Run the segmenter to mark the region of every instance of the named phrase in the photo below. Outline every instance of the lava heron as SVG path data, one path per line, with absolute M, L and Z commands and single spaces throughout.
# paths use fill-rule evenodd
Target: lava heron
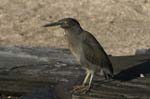
M 59 26 L 65 30 L 66 36 L 68 42 L 69 48 L 74 56 L 75 56 L 80 65 L 86 70 L 86 76 L 84 80 L 82 85 L 74 87 L 74 91 L 76 91 L 80 92 L 84 90 L 84 91 L 88 91 L 91 85 L 92 81 L 94 75 L 97 74 L 103 73 L 105 79 L 108 79 L 113 77 L 113 68 L 111 63 L 109 59 L 107 54 L 106 53 L 103 48 L 93 35 L 82 28 L 77 20 L 72 18 L 65 18 L 55 22 L 49 23 L 45 25 L 44 26 L 44 27 L 55 26 Z

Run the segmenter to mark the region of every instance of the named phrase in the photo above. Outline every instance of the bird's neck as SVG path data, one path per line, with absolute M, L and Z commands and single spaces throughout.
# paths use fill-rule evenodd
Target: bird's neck
M 75 26 L 65 29 L 66 33 L 68 33 L 72 35 L 80 35 L 78 34 L 82 33 L 83 29 L 79 26 Z
M 68 42 L 68 46 L 70 49 L 70 50 L 75 49 L 73 48 L 77 46 L 74 46 L 78 44 L 76 43 L 78 43 L 80 39 L 79 38 L 80 35 L 83 31 L 84 30 L 80 27 L 73 27 L 71 28 L 65 29 L 65 35 L 66 39 Z

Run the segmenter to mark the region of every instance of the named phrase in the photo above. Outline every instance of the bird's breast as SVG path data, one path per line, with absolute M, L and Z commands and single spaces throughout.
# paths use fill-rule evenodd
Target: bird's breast
M 81 56 L 81 49 L 82 51 L 81 46 L 80 48 L 81 43 L 79 38 L 70 34 L 66 34 L 66 38 L 68 42 L 68 46 L 72 54 L 74 55 L 78 62 L 80 62 Z

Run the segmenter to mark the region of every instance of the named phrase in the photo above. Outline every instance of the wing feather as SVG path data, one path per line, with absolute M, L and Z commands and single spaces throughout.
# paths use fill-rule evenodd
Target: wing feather
M 95 38 L 94 36 L 89 33 L 86 33 L 85 35 L 86 37 L 85 38 L 82 42 L 82 47 L 84 55 L 84 56 L 87 60 L 93 64 L 103 66 L 104 65 L 104 61 L 106 66 L 106 63 L 110 63 L 109 59 L 106 53 L 102 47 Z

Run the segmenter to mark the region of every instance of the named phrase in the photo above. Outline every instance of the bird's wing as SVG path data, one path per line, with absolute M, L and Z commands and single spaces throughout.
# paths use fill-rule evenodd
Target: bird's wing
M 84 56 L 87 60 L 93 64 L 98 65 L 102 65 L 104 61 L 108 61 L 109 62 L 108 56 L 107 55 L 102 47 L 95 38 L 94 36 L 87 32 L 86 34 L 85 32 L 84 39 L 82 42 L 82 48 L 84 55 Z

